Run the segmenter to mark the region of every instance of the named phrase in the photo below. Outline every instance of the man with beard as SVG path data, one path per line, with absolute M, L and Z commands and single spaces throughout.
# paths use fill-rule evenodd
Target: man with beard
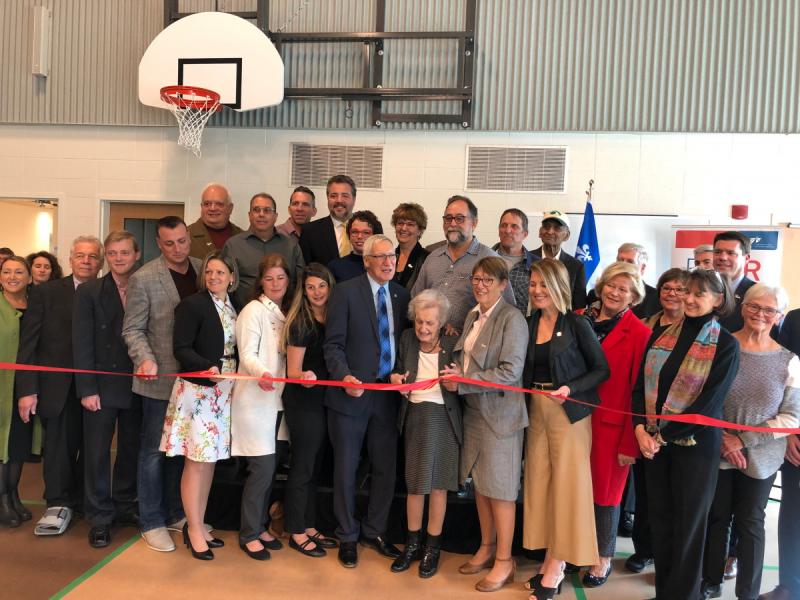
M 445 330 L 446 335 L 459 335 L 468 312 L 477 304 L 471 286 L 472 269 L 479 260 L 487 256 L 498 256 L 496 252 L 478 241 L 474 234 L 474 230 L 478 223 L 477 206 L 466 196 L 455 195 L 448 199 L 445 213 L 442 218 L 446 244 L 434 250 L 427 258 L 416 282 L 411 291 L 412 297 L 424 289 L 435 288 L 443 292 L 450 302 L 451 308 Z M 516 306 L 512 287 L 507 285 L 503 292 L 504 299 L 511 305 Z
M 326 192 L 329 212 L 329 216 L 303 225 L 300 240 L 300 247 L 306 264 L 317 262 L 327 266 L 329 262 L 336 258 L 348 256 L 352 250 L 345 226 L 352 215 L 356 197 L 356 185 L 352 178 L 346 175 L 340 174 L 331 177 L 327 183 Z

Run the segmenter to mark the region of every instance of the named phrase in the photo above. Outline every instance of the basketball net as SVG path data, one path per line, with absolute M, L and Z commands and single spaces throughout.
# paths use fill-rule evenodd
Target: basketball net
M 206 124 L 212 115 L 221 109 L 220 102 L 220 96 L 216 92 L 202 88 L 187 86 L 168 86 L 161 89 L 161 99 L 166 103 L 176 119 L 178 126 L 178 144 L 192 151 L 195 156 L 201 157 L 201 150 L 202 134 Z

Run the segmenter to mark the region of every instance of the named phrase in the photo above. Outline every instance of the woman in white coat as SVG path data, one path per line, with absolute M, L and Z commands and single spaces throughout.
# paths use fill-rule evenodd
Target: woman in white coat
M 239 540 L 241 549 L 249 556 L 257 560 L 267 560 L 270 556 L 269 551 L 282 548 L 281 542 L 270 535 L 265 526 L 268 504 L 276 465 L 275 442 L 279 412 L 282 408 L 281 396 L 284 384 L 263 380 L 238 380 L 234 389 L 231 412 L 232 455 L 246 457 L 248 474 L 243 491 Z M 242 309 L 236 324 L 236 336 L 239 354 L 239 374 L 268 378 L 285 376 L 285 354 L 279 348 L 285 317 L 282 307 L 290 280 L 288 264 L 280 254 L 268 254 L 260 261 L 254 299 Z

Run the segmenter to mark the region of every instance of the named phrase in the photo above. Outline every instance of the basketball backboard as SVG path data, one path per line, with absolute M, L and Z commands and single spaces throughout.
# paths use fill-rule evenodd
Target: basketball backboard
M 284 80 L 284 66 L 279 54 L 269 39 L 255 25 L 237 16 L 222 12 L 202 12 L 183 17 L 166 28 L 150 43 L 139 64 L 139 99 L 143 104 L 160 108 L 169 108 L 161 98 L 161 89 L 166 86 L 179 85 L 200 87 L 217 92 L 220 96 L 220 103 L 240 112 L 278 104 L 283 100 Z

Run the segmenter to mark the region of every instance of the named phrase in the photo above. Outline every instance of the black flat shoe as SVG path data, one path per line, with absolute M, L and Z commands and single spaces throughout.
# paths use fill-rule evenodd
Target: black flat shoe
M 399 558 L 401 554 L 400 550 L 395 546 L 387 541 L 384 536 L 378 536 L 374 538 L 361 538 L 360 542 L 363 546 L 371 548 L 375 550 L 384 557 L 395 559 Z
M 279 550 L 283 548 L 283 543 L 279 539 L 275 538 L 268 541 L 261 538 L 258 538 L 262 545 L 269 550 L 274 551 Z
M 183 529 L 183 539 L 184 543 L 191 553 L 194 558 L 200 560 L 208 561 L 214 559 L 214 555 L 210 547 L 203 551 L 196 551 L 193 546 L 189 537 L 188 532 L 188 523 L 185 523 Z
M 312 539 L 316 543 L 318 547 L 325 549 L 330 549 L 337 548 L 339 545 L 337 540 L 333 538 L 323 536 L 319 531 L 313 535 L 307 536 Z
M 310 557 L 322 557 L 327 555 L 326 551 L 318 545 L 312 537 L 308 537 L 304 542 L 298 543 L 290 536 L 288 544 L 290 548 L 294 549 L 303 554 Z M 307 546 L 311 544 L 315 544 L 314 547 L 309 549 Z
M 88 535 L 89 545 L 94 548 L 100 548 L 107 547 L 111 541 L 111 531 L 109 526 L 97 526 L 91 528 Z
M 610 563 L 604 576 L 598 576 L 591 574 L 590 570 L 584 574 L 583 581 L 583 586 L 591 588 L 599 587 L 606 583 L 611 573 L 612 567 Z
M 654 562 L 653 558 L 634 553 L 625 561 L 625 568 L 629 571 L 635 573 L 640 573 L 648 566 L 653 564 Z
M 261 549 L 254 551 L 247 548 L 246 544 L 240 542 L 240 548 L 251 558 L 255 560 L 264 561 L 269 560 L 271 557 L 269 551 L 265 548 L 262 547 Z
M 357 545 L 356 542 L 341 542 L 338 553 L 338 560 L 345 568 L 356 568 L 358 561 Z

